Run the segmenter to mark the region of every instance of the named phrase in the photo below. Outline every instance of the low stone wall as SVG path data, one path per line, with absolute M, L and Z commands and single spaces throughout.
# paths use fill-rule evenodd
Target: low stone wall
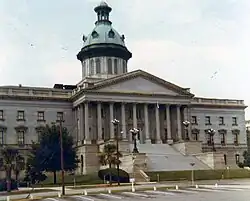
M 192 154 L 201 153 L 202 151 L 202 143 L 198 141 L 191 141 L 187 142 L 182 142 L 176 143 L 172 145 L 175 149 L 184 155 L 188 155 Z

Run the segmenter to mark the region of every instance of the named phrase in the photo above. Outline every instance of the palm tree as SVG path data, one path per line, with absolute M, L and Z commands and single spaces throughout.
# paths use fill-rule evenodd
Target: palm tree
M 20 155 L 18 149 L 8 147 L 1 150 L 1 154 L 2 160 L 1 169 L 2 169 L 6 172 L 6 176 L 7 190 L 9 193 L 11 190 L 11 179 L 12 171 L 14 171 L 16 175 L 16 177 L 17 179 L 22 167 L 24 167 L 24 160 L 22 156 Z
M 105 144 L 102 152 L 99 153 L 99 160 L 100 164 L 104 166 L 108 165 L 110 170 L 109 179 L 111 185 L 111 170 L 112 166 L 119 164 L 121 164 L 121 161 L 117 159 L 117 155 L 118 153 L 119 157 L 123 157 L 122 156 L 120 152 L 117 153 L 117 149 L 115 144 Z

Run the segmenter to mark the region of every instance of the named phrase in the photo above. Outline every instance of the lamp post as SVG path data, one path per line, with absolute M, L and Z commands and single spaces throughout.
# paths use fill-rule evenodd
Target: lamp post
M 188 121 L 184 121 L 183 124 L 185 128 L 185 136 L 186 134 L 185 139 L 188 140 L 190 139 L 189 136 L 188 128 L 190 124 L 190 122 Z
M 139 132 L 140 131 L 136 128 L 131 129 L 130 131 L 132 135 L 132 139 L 134 142 L 134 148 L 132 153 L 139 153 L 136 142 L 136 137 Z
M 63 119 L 61 116 L 59 122 L 60 138 L 60 149 L 61 165 L 61 174 L 62 180 L 61 178 L 62 182 L 62 195 L 65 195 L 65 190 L 64 175 L 64 158 L 63 151 L 64 153 L 63 148 L 63 142 L 62 129 L 62 125 Z
M 212 148 L 214 152 L 216 151 L 214 141 L 214 135 L 216 131 L 213 129 L 208 129 L 208 134 L 210 135 L 211 139 L 212 143 L 211 141 L 212 145 Z
M 192 162 L 189 164 L 192 166 L 191 177 L 192 187 L 194 184 L 194 168 L 193 168 L 195 164 L 196 163 Z
M 116 149 L 117 169 L 118 185 L 120 185 L 120 181 L 119 174 L 120 176 L 119 171 L 119 143 L 118 139 L 119 141 L 118 130 L 119 120 L 115 119 L 114 119 L 110 122 L 116 127 L 115 131 L 116 130 L 115 136 L 116 140 Z

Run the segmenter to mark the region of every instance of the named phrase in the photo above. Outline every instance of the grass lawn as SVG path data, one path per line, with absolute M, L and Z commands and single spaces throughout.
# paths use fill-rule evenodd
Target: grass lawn
M 35 193 L 48 192 L 55 191 L 57 190 L 47 189 L 36 189 L 38 190 L 34 189 L 36 190 L 20 190 L 20 191 L 18 190 L 14 190 L 8 193 L 9 192 L 4 192 L 0 194 L 2 196 L 7 195 L 5 196 L 12 195 L 27 194 L 31 192 L 31 193 Z

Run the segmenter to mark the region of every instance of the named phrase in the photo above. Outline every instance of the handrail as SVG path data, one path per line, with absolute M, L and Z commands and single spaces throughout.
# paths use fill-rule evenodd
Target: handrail
M 140 173 L 143 178 L 148 182 L 150 181 L 150 179 L 148 175 L 142 170 L 139 170 Z

